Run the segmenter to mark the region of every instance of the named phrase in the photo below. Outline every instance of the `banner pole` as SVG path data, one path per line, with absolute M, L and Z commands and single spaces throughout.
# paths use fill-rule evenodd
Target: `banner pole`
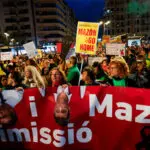
M 82 58 L 82 61 L 80 71 L 79 79 L 78 86 L 80 86 L 80 82 L 81 74 L 83 66 L 83 64 L 84 60 Z

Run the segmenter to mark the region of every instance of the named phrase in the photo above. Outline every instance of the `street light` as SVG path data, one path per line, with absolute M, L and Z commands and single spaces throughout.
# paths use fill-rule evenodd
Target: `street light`
M 13 38 L 9 41 L 14 42 L 16 40 Z
M 4 34 L 6 37 L 7 39 L 10 35 L 9 34 L 5 32 Z
M 105 35 L 105 26 L 109 25 L 111 22 L 109 19 L 108 21 L 104 22 L 105 21 L 101 21 L 100 20 L 99 25 L 103 25 L 103 32 Z M 107 32 L 107 34 L 108 34 L 108 33 Z
M 6 37 L 6 39 L 8 43 L 8 49 L 9 47 L 9 43 L 8 38 L 10 35 L 9 34 L 5 32 L 4 34 Z
M 100 20 L 99 25 L 102 25 L 103 23 L 103 21 L 101 21 Z
M 111 23 L 111 21 L 107 21 L 106 23 L 105 21 L 105 25 L 107 25 Z

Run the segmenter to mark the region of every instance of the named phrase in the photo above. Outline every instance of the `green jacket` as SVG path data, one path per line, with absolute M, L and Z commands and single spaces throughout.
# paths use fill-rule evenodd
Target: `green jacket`
M 72 85 L 78 85 L 80 74 L 80 72 L 77 66 L 78 65 L 76 65 L 72 66 L 72 67 L 68 69 L 67 80 L 67 82 L 71 84 Z
M 146 66 L 149 70 L 150 68 L 150 57 L 149 59 L 147 55 L 146 62 Z

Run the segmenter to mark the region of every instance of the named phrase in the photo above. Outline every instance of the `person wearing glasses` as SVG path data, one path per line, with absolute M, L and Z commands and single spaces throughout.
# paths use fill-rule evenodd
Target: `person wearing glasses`
M 115 59 L 117 60 L 112 60 L 109 65 L 109 76 L 110 78 L 108 80 L 108 84 L 112 85 L 113 86 L 128 87 L 128 86 L 131 87 L 136 87 L 135 82 L 131 79 L 128 78 L 129 73 L 129 69 L 127 64 L 123 61 L 119 60 Z

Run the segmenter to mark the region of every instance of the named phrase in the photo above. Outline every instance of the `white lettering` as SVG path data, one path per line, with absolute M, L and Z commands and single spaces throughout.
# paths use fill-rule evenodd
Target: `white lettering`
M 146 118 L 148 119 L 145 118 L 150 115 L 150 106 L 138 105 L 136 105 L 136 110 L 142 110 L 143 112 L 136 117 L 135 118 L 135 122 L 142 123 L 150 123 L 150 119 Z
M 53 144 L 57 147 L 61 147 L 64 146 L 66 142 L 66 138 L 62 136 L 59 135 L 64 135 L 64 131 L 62 130 L 54 130 L 53 135 L 53 136 L 55 140 L 54 142 L 53 140 Z
M 121 120 L 132 121 L 132 106 L 129 104 L 122 102 L 118 102 L 117 105 L 118 107 L 122 107 L 125 109 L 120 109 L 116 110 L 115 114 L 118 119 Z
M 44 127 L 40 129 L 40 135 L 44 138 L 40 138 L 40 142 L 44 143 L 45 144 L 50 144 L 51 142 L 51 136 L 49 135 L 50 131 L 50 129 L 45 127 Z
M 100 104 L 98 100 L 96 95 L 94 94 L 90 94 L 89 101 L 90 105 L 89 103 L 90 107 L 90 112 L 89 116 L 95 116 L 95 108 L 97 109 L 99 113 L 103 113 L 103 112 L 105 109 L 106 107 L 106 116 L 108 117 L 112 117 L 112 95 L 110 94 L 106 94 L 106 95 L 101 105 Z
M 23 140 L 22 135 L 24 135 L 26 143 L 27 142 L 31 142 L 30 134 L 28 129 L 24 128 L 20 129 L 15 129 L 17 128 L 13 129 L 7 129 L 7 131 L 8 137 L 10 142 L 12 142 L 16 141 L 14 137 L 16 137 L 18 142 L 24 141 Z
M 92 132 L 90 128 L 84 127 L 88 125 L 89 121 L 85 121 L 85 123 L 84 121 L 82 125 L 83 127 L 78 130 L 76 136 L 77 140 L 81 143 L 89 143 L 87 142 L 91 141 L 92 137 Z
M 32 127 L 32 132 L 33 138 L 33 142 L 38 142 L 38 134 L 37 127 Z M 31 122 L 31 126 L 36 126 L 36 122 Z
M 72 128 L 73 129 L 68 129 L 68 144 L 73 144 L 74 142 L 74 131 L 73 127 L 74 127 L 73 123 L 69 123 L 68 126 L 68 128 Z

